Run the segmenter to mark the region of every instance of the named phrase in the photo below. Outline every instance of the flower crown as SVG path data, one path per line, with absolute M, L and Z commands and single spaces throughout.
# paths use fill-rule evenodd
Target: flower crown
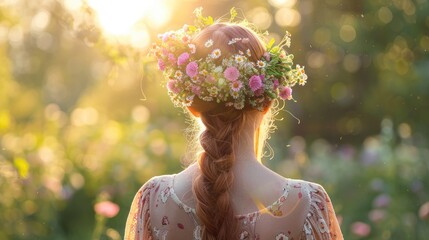
M 261 59 L 255 62 L 250 60 L 251 51 L 239 52 L 228 57 L 222 58 L 223 54 L 219 48 L 213 49 L 213 39 L 208 39 L 202 47 L 207 49 L 210 53 L 205 57 L 201 58 L 196 57 L 197 47 L 191 41 L 201 30 L 213 24 L 213 17 L 202 17 L 202 8 L 197 8 L 194 12 L 196 16 L 195 25 L 187 25 L 176 31 L 170 31 L 159 35 L 151 50 L 151 54 L 157 58 L 159 68 L 166 78 L 168 91 L 174 105 L 182 107 L 191 106 L 195 96 L 204 101 L 214 101 L 218 103 L 223 103 L 227 106 L 232 106 L 237 109 L 242 109 L 247 105 L 258 110 L 262 111 L 267 102 L 279 98 L 283 100 L 292 100 L 292 87 L 298 84 L 304 86 L 308 78 L 302 66 L 298 65 L 293 69 L 293 55 L 288 53 L 283 49 L 285 46 L 290 47 L 290 35 L 287 31 L 280 44 L 274 45 L 274 39 L 265 45 L 266 51 Z M 245 44 L 250 40 L 246 38 L 233 38 L 228 43 L 229 45 L 238 43 Z M 237 13 L 233 7 L 230 12 L 232 17 L 229 22 L 233 22 Z

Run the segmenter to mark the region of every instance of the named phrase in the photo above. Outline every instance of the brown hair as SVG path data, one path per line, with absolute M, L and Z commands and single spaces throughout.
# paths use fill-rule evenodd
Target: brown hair
M 230 196 L 230 190 L 232 186 L 234 176 L 231 170 L 235 160 L 234 150 L 239 140 L 238 136 L 246 120 L 246 116 L 252 111 L 257 111 L 247 107 L 242 110 L 238 110 L 233 107 L 226 107 L 224 103 L 206 102 L 196 98 L 190 108 L 199 113 L 202 122 L 205 126 L 205 130 L 200 135 L 199 140 L 203 150 L 198 161 L 200 172 L 193 182 L 193 192 L 196 199 L 196 213 L 203 226 L 202 231 L 202 239 L 206 240 L 211 239 L 225 240 L 238 238 L 238 224 L 232 206 Z M 193 40 L 197 47 L 197 55 L 204 57 L 214 49 L 219 48 L 222 53 L 222 57 L 227 57 L 240 51 L 245 52 L 248 48 L 251 52 L 250 59 L 255 62 L 261 58 L 265 51 L 264 46 L 256 33 L 246 27 L 236 24 L 217 23 L 202 30 Z M 210 39 L 214 40 L 214 45 L 210 48 L 205 48 L 204 43 Z M 234 38 L 247 39 L 233 44 L 227 43 Z

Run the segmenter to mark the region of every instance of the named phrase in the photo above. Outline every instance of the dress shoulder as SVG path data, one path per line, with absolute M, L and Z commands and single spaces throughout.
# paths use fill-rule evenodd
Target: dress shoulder
M 328 194 L 325 190 L 320 184 L 309 182 L 305 182 L 306 184 L 310 201 L 309 209 L 304 223 L 301 239 L 312 240 L 316 239 L 327 240 L 332 240 L 343 239 L 342 233 L 336 217 L 334 209 L 331 201 Z
M 169 176 L 165 175 L 166 176 L 160 176 L 154 177 L 147 181 L 136 193 L 131 205 L 128 217 L 126 223 L 124 240 L 132 240 L 136 239 L 143 240 L 152 239 L 152 233 L 150 207 L 152 201 L 153 203 L 153 198 L 165 180 Z

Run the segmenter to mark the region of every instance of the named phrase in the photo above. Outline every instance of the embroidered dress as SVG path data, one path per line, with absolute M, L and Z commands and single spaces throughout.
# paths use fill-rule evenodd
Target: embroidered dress
M 236 216 L 241 226 L 239 239 L 256 240 L 286 240 L 343 239 L 330 199 L 323 187 L 317 184 L 305 181 L 292 179 L 285 179 L 281 196 L 272 204 L 258 211 Z M 166 175 L 152 178 L 138 191 L 133 201 L 126 224 L 125 235 L 125 240 L 170 239 L 201 239 L 201 228 L 194 208 L 184 204 L 174 191 L 174 175 Z

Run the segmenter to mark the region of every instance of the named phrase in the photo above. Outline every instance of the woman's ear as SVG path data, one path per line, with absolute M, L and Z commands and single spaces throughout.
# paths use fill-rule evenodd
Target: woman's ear
M 193 116 L 198 118 L 199 116 L 200 118 L 200 112 L 196 111 L 195 109 L 191 107 L 187 107 L 187 108 L 191 113 Z

